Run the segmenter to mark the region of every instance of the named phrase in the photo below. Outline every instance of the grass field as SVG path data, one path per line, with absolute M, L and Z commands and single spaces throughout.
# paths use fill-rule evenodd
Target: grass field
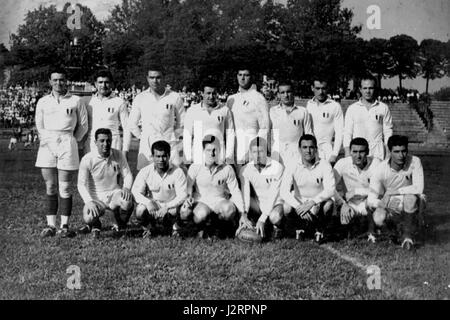
M 19 149 L 10 153 L 6 148 L 6 141 L 0 141 L 0 264 L 0 299 L 450 299 L 450 208 L 450 157 L 422 157 L 426 178 L 426 192 L 429 201 L 428 212 L 435 229 L 415 252 L 405 252 L 387 240 L 381 241 L 374 246 L 366 243 L 364 239 L 351 239 L 328 243 L 320 246 L 310 242 L 297 242 L 291 239 L 260 245 L 247 245 L 231 239 L 211 242 L 205 240 L 191 239 L 180 240 L 167 237 L 144 239 L 132 235 L 116 240 L 105 231 L 105 236 L 98 240 L 79 235 L 72 239 L 41 239 L 38 235 L 45 225 L 44 204 L 45 187 L 39 171 L 34 167 L 35 151 Z M 74 265 L 80 267 L 81 289 L 72 291 L 66 287 L 70 274 L 66 273 L 68 267 Z M 369 290 L 367 268 L 374 265 L 380 268 L 381 289 Z M 76 192 L 72 228 L 81 226 L 81 199 Z M 136 223 L 133 216 L 130 223 Z

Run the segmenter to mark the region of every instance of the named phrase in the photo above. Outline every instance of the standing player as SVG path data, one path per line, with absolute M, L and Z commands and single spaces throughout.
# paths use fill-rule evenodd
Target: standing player
M 266 238 L 266 229 L 268 219 L 273 226 L 272 238 L 277 239 L 281 238 L 281 226 L 283 215 L 283 202 L 280 196 L 280 186 L 284 168 L 279 162 L 267 156 L 267 143 L 263 138 L 257 137 L 250 142 L 250 153 L 252 160 L 241 169 L 240 176 L 243 192 L 244 204 L 243 225 L 248 226 L 252 226 L 256 221 L 256 231 L 262 238 Z M 251 197 L 251 187 L 255 192 L 255 197 Z
M 289 216 L 293 213 L 299 217 L 294 219 L 300 227 L 297 231 L 299 237 L 303 238 L 306 232 L 310 231 L 314 232 L 314 239 L 317 243 L 321 243 L 324 238 L 324 232 L 333 209 L 333 203 L 332 198 L 335 191 L 335 181 L 332 167 L 326 160 L 320 159 L 317 155 L 317 142 L 314 136 L 310 135 L 303 135 L 299 141 L 299 147 L 302 158 L 302 162 L 298 161 L 296 166 L 286 168 L 280 189 L 281 198 L 292 207 L 284 213 Z M 294 187 L 294 193 L 291 193 L 291 187 Z
M 238 93 L 228 96 L 227 105 L 232 112 L 235 126 L 236 136 L 236 163 L 239 167 L 248 162 L 248 147 L 251 140 L 258 136 L 263 138 L 268 141 L 268 137 L 270 125 L 268 104 L 262 94 L 252 87 L 252 77 L 249 69 L 243 68 L 238 70 L 237 77 L 239 88 Z
M 358 216 L 368 216 L 368 241 L 374 243 L 375 241 L 372 211 L 369 207 L 367 202 L 367 198 L 370 192 L 369 184 L 372 176 L 380 162 L 379 158 L 368 157 L 369 149 L 368 142 L 363 138 L 354 138 L 350 144 L 351 157 L 342 158 L 334 165 L 336 184 L 337 186 L 342 180 L 344 188 L 344 197 L 336 192 L 335 197 L 336 203 L 340 207 L 340 219 L 342 224 L 346 225 L 350 223 L 352 219 Z
M 88 152 L 97 148 L 96 144 L 96 140 L 93 134 L 100 128 L 106 128 L 111 130 L 112 134 L 112 148 L 123 152 L 125 156 L 129 150 L 130 140 L 131 137 L 127 126 L 128 112 L 127 103 L 121 98 L 115 95 L 112 90 L 112 85 L 113 79 L 110 72 L 104 70 L 97 73 L 95 80 L 95 85 L 97 92 L 90 100 L 87 106 L 89 121 L 89 130 L 85 145 L 85 151 Z M 123 127 L 123 140 L 120 136 L 119 126 Z
M 217 85 L 211 82 L 206 82 L 203 87 L 203 101 L 189 108 L 186 114 L 185 118 L 183 140 L 183 148 L 185 156 L 187 162 L 193 162 L 197 164 L 202 164 L 203 160 L 203 151 L 202 144 L 203 138 L 207 135 L 212 135 L 218 137 L 220 143 L 219 158 L 219 162 L 233 163 L 233 159 L 235 140 L 235 136 L 234 125 L 230 109 L 226 106 L 218 104 L 217 97 Z
M 36 127 L 39 134 L 40 143 L 35 166 L 40 168 L 46 185 L 46 201 L 47 227 L 42 231 L 41 236 L 46 237 L 56 235 L 56 216 L 58 209 L 58 190 L 60 198 L 61 226 L 59 233 L 64 237 L 73 236 L 74 232 L 69 230 L 68 224 L 72 209 L 72 192 L 70 186 L 73 176 L 79 166 L 78 143 L 82 140 L 88 129 L 88 118 L 86 109 L 79 97 L 71 95 L 67 90 L 67 83 L 65 70 L 57 69 L 51 72 L 50 81 L 52 92 L 39 100 L 36 109 Z
M 369 155 L 376 157 L 382 160 L 386 159 L 387 154 L 385 144 L 393 133 L 392 126 L 392 119 L 390 111 L 387 105 L 380 101 L 376 100 L 375 90 L 376 80 L 371 76 L 362 78 L 360 90 L 361 94 L 361 99 L 348 107 L 345 117 L 345 124 L 343 145 L 344 145 L 346 157 L 350 155 L 349 145 L 352 138 L 357 137 L 363 137 L 368 141 L 370 151 Z
M 328 85 L 327 81 L 320 79 L 313 80 L 312 90 L 315 96 L 307 102 L 307 109 L 312 118 L 313 133 L 318 142 L 318 152 L 319 158 L 329 161 L 333 166 L 336 161 L 342 145 L 344 124 L 344 118 L 341 105 L 328 97 Z M 334 145 L 332 142 L 334 136 Z
M 303 134 L 311 134 L 312 132 L 310 116 L 305 108 L 294 104 L 294 92 L 291 84 L 286 82 L 281 82 L 278 86 L 278 95 L 281 103 L 275 106 L 270 109 L 271 130 L 272 144 L 272 158 L 276 158 L 274 152 L 278 151 L 282 162 L 285 167 L 291 164 L 294 165 L 300 157 L 298 145 L 298 141 Z
M 194 223 L 198 226 L 199 232 L 199 236 L 204 236 L 204 225 L 208 223 L 211 228 L 215 227 L 214 223 L 217 219 L 225 224 L 229 224 L 231 228 L 235 228 L 235 222 L 236 214 L 244 212 L 244 205 L 242 196 L 234 170 L 229 164 L 218 164 L 218 156 L 219 144 L 217 140 L 214 136 L 206 136 L 203 140 L 202 144 L 204 152 L 204 162 L 201 164 L 192 164 L 188 171 L 188 198 L 186 201 L 181 214 L 181 218 L 186 222 L 192 214 Z M 209 237 L 211 229 L 209 227 L 206 233 Z
M 125 228 L 133 210 L 133 206 L 131 190 L 133 182 L 133 177 L 125 157 L 119 150 L 111 148 L 113 139 L 113 135 L 110 129 L 104 128 L 100 128 L 95 131 L 95 137 L 96 148 L 84 156 L 81 161 L 78 176 L 78 190 L 84 202 L 83 215 L 83 219 L 87 225 L 79 230 L 84 234 L 92 231 L 93 237 L 98 237 L 101 229 L 100 217 L 105 214 L 106 210 L 113 212 L 116 223 L 114 229 L 117 233 Z M 123 179 L 123 188 L 118 183 L 120 175 Z
M 132 193 L 138 205 L 136 209 L 136 216 L 144 230 L 143 235 L 144 238 L 151 237 L 157 222 L 163 223 L 164 227 L 172 226 L 172 235 L 178 235 L 178 231 L 176 220 L 180 210 L 180 207 L 186 199 L 187 194 L 186 190 L 187 186 L 187 182 L 185 174 L 183 170 L 169 162 L 171 151 L 169 143 L 165 141 L 157 141 L 152 144 L 151 148 L 152 158 L 153 162 L 139 171 L 132 188 Z
M 382 162 L 377 168 L 372 176 L 370 183 L 369 205 L 375 210 L 373 214 L 375 224 L 381 226 L 388 220 L 393 220 L 402 226 L 402 247 L 407 250 L 411 250 L 414 246 L 413 235 L 415 231 L 417 219 L 421 219 L 425 205 L 423 168 L 419 157 L 408 155 L 408 138 L 404 136 L 394 135 L 388 139 L 388 146 L 390 153 L 390 159 Z
M 147 80 L 149 84 L 149 88 L 137 95 L 133 101 L 132 108 L 129 118 L 129 129 L 140 141 L 137 163 L 137 169 L 139 170 L 148 165 L 151 161 L 151 147 L 154 142 L 161 140 L 167 141 L 171 146 L 171 152 L 170 159 L 173 164 L 177 165 L 181 164 L 182 160 L 179 154 L 179 144 L 178 140 L 182 134 L 182 126 L 180 113 L 184 111 L 183 100 L 179 93 L 167 89 L 163 81 L 163 75 L 162 68 L 158 66 L 151 66 L 148 71 Z M 142 130 L 139 126 L 139 121 L 142 121 Z

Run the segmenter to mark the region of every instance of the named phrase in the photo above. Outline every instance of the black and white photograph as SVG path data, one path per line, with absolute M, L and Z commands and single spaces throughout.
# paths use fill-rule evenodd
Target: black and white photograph
M 167 319 L 236 318 L 268 319 L 285 307 L 298 316 L 305 303 L 314 300 L 450 300 L 450 1 L 441 0 L 5 0 L 0 11 L 0 270 L 0 300 L 146 300 Z

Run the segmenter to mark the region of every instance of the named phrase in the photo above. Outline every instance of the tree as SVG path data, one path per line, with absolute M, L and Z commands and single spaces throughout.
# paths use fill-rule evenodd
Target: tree
M 390 75 L 399 77 L 399 90 L 402 91 L 402 79 L 407 78 L 414 78 L 417 74 L 419 70 L 418 59 L 419 47 L 417 41 L 411 37 L 403 34 L 401 35 L 394 36 L 389 39 L 388 47 L 388 51 L 392 59 L 393 64 L 389 71 Z
M 365 56 L 366 64 L 368 71 L 372 73 L 377 75 L 378 82 L 378 86 L 381 88 L 382 87 L 381 82 L 383 77 L 389 75 L 390 71 L 393 67 L 393 60 L 389 52 L 389 41 L 386 39 L 376 38 L 372 38 L 367 42 Z
M 41 6 L 33 11 L 29 11 L 26 15 L 24 24 L 20 25 L 17 32 L 11 36 L 12 40 L 11 53 L 13 64 L 18 66 L 18 70 L 12 74 L 12 81 L 46 81 L 48 77 L 48 70 L 51 66 L 58 65 L 68 67 L 72 77 L 83 81 L 96 68 L 101 67 L 103 60 L 101 48 L 101 42 L 104 32 L 102 23 L 98 22 L 88 7 L 79 6 L 82 13 L 81 20 L 81 29 L 72 32 L 67 26 L 68 15 L 67 8 L 71 4 L 67 3 L 62 11 L 58 11 L 56 6 L 52 5 L 47 7 Z
M 3 43 L 0 43 L 0 88 L 5 81 L 5 76 L 4 76 L 6 69 L 11 63 L 11 58 L 9 50 L 7 49 Z
M 446 61 L 445 54 L 445 44 L 440 41 L 431 39 L 425 39 L 420 43 L 419 61 L 421 69 L 420 73 L 426 80 L 426 89 L 425 91 L 428 95 L 429 82 L 430 78 L 432 80 L 443 77 L 445 74 Z

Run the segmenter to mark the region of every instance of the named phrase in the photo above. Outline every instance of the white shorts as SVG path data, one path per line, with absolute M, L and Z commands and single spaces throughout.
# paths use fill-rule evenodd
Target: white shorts
M 113 200 L 113 199 L 122 197 L 121 196 L 121 189 L 115 189 L 115 190 L 98 193 L 94 200 L 93 201 L 101 206 L 102 209 L 111 209 L 111 204 Z
M 386 156 L 385 147 L 383 142 L 382 141 L 372 144 L 370 144 L 369 149 L 369 156 L 372 156 L 377 158 L 381 160 L 385 160 Z
M 322 143 L 318 145 L 318 152 L 319 158 L 324 160 L 329 161 L 329 160 L 332 155 L 333 150 L 333 146 L 329 143 Z
M 36 167 L 45 168 L 56 168 L 62 170 L 70 170 L 68 171 L 78 170 L 79 166 L 78 144 L 75 138 L 72 134 L 62 134 L 52 137 L 47 137 L 41 140 L 38 151 L 37 158 L 35 165 Z
M 16 144 L 17 142 L 17 138 L 11 138 L 10 140 L 10 144 Z

